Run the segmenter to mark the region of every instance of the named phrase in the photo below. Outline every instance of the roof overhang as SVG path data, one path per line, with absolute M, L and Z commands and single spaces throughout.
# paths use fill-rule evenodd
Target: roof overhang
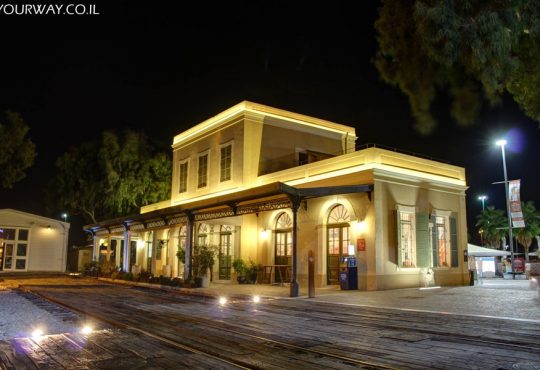
M 294 200 L 300 201 L 306 199 L 334 195 L 365 192 L 369 194 L 373 191 L 373 185 L 357 185 L 309 188 L 296 188 L 280 182 L 272 183 L 236 192 L 165 208 L 142 214 L 108 220 L 94 224 L 86 225 L 83 229 L 94 232 L 117 233 L 129 230 L 143 230 L 171 226 L 187 222 L 188 217 L 192 217 L 196 221 L 200 221 L 241 215 L 291 207 Z

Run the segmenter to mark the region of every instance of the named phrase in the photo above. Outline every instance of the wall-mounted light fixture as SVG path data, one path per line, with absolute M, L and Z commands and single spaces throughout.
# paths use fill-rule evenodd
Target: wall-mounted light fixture
M 144 240 L 139 239 L 139 241 L 138 239 L 136 243 L 137 247 L 138 248 L 142 248 L 146 245 L 145 244 Z
M 261 232 L 261 239 L 266 240 L 268 237 L 268 231 L 267 229 L 263 229 Z
M 366 221 L 362 220 L 357 220 L 354 226 L 354 228 L 357 233 L 363 233 L 366 229 Z

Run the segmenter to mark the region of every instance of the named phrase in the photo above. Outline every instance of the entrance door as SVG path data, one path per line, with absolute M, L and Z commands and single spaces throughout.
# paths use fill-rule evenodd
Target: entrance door
M 231 276 L 231 246 L 232 232 L 231 234 L 232 226 L 221 226 L 220 239 L 219 267 L 219 280 L 230 280 Z
M 350 219 L 346 208 L 342 205 L 336 205 L 331 211 L 328 218 L 327 235 L 327 284 L 339 284 L 339 273 L 341 257 L 348 255 L 349 233 L 350 228 L 348 223 Z
M 288 272 L 289 272 L 288 266 L 292 266 L 292 231 L 280 231 L 276 230 L 275 235 L 276 236 L 275 243 L 275 264 L 280 266 L 276 266 L 275 273 L 275 282 L 278 283 L 284 282 L 289 280 Z

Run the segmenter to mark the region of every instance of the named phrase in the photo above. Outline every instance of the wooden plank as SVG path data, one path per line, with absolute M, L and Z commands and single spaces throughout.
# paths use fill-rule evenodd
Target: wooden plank
M 37 368 L 45 370 L 49 370 L 64 369 L 56 360 L 50 357 L 48 353 L 43 350 L 36 342 L 28 338 L 16 338 L 11 341 L 13 348 L 22 356 L 23 354 L 27 356 Z

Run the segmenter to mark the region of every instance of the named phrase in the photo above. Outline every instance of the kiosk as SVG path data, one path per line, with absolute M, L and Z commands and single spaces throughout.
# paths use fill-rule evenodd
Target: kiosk
M 341 290 L 353 290 L 358 289 L 358 281 L 357 266 L 357 262 L 355 257 L 348 256 L 346 257 L 341 257 L 340 266 L 340 270 L 339 277 Z

